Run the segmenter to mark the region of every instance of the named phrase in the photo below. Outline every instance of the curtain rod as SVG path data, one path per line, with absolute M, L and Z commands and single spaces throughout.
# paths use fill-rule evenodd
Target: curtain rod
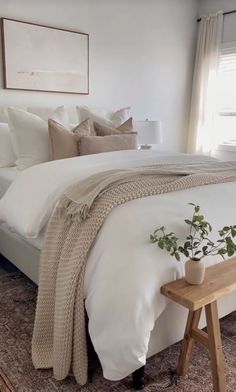
M 233 11 L 228 11 L 223 13 L 224 16 L 227 15 L 231 14 L 236 13 L 236 10 L 231 10 Z M 201 20 L 201 18 L 197 19 L 197 22 L 200 22 Z

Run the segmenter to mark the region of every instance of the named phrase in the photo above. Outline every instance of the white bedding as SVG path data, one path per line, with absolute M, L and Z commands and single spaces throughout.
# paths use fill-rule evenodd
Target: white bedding
M 48 162 L 30 167 L 22 172 L 20 176 L 9 189 L 6 196 L 0 202 L 0 221 L 5 222 L 11 230 L 27 238 L 37 238 L 40 232 L 47 223 L 55 204 L 66 189 L 78 181 L 92 174 L 113 168 L 126 167 L 130 165 L 136 166 L 147 165 L 163 160 L 168 162 L 170 158 L 168 154 L 155 151 L 141 151 L 133 150 L 131 151 L 122 151 L 82 156 L 68 159 Z M 176 154 L 172 159 L 176 159 L 180 154 Z M 184 159 L 189 159 L 187 155 Z M 21 206 L 19 209 L 19 202 Z
M 14 167 L 7 167 L 3 168 L 0 168 L 0 198 L 3 196 L 13 181 L 16 179 L 17 175 L 19 175 L 19 171 Z
M 131 201 L 114 209 L 105 222 L 89 255 L 85 279 L 85 289 L 86 307 L 89 318 L 89 329 L 90 335 L 103 367 L 104 377 L 113 380 L 119 380 L 145 364 L 149 340 L 155 321 L 166 308 L 168 300 L 160 294 L 160 286 L 166 282 L 182 276 L 184 264 L 178 263 L 167 254 L 159 250 L 149 242 L 149 234 L 157 227 L 163 225 L 174 231 L 181 237 L 187 234 L 183 222 L 184 218 L 191 216 L 192 208 L 186 204 L 192 202 L 199 203 L 216 231 L 222 226 L 236 223 L 236 209 L 235 205 L 236 183 L 229 183 L 205 186 Z M 75 158 L 43 164 L 26 170 L 14 183 L 0 202 L 0 219 L 18 233 L 34 237 L 46 223 L 55 203 L 68 186 L 88 175 L 108 168 L 134 166 L 159 162 L 183 162 L 196 160 L 200 158 L 185 155 L 165 156 L 154 151 L 136 152 L 126 151 L 96 156 Z M 206 263 L 212 264 L 213 260 L 209 258 Z M 21 209 L 14 207 L 21 204 Z M 221 259 L 215 258 L 214 263 Z

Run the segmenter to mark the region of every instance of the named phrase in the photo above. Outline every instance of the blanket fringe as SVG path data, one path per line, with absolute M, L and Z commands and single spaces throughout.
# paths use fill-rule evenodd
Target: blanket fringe
M 77 220 L 78 222 L 82 222 L 88 218 L 89 217 L 90 207 L 88 204 L 82 203 L 78 203 L 72 200 L 65 196 L 59 203 L 58 207 L 58 211 L 60 216 L 60 218 L 64 219 L 65 217 L 66 221 L 71 221 L 73 222 Z

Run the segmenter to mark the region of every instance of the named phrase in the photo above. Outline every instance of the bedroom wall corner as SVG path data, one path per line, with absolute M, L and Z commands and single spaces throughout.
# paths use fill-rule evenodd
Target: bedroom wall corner
M 2 62 L 0 62 L 0 106 L 6 105 L 17 106 L 56 106 L 62 104 L 69 106 L 79 105 L 98 106 L 116 109 L 127 105 L 131 105 L 133 115 L 136 120 L 151 119 L 160 119 L 163 123 L 163 136 L 164 142 L 161 148 L 179 151 L 185 151 L 188 124 L 196 35 L 196 18 L 198 14 L 198 0 L 135 0 L 102 0 L 98 2 L 94 0 L 44 0 L 36 2 L 32 0 L 0 0 L 0 16 L 85 32 L 90 34 L 90 94 L 86 96 L 37 92 L 3 90 L 2 69 Z

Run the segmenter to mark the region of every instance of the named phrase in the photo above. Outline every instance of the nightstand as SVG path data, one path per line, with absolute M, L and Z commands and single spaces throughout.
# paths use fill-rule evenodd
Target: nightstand
M 220 144 L 216 149 L 212 150 L 211 155 L 212 156 L 216 158 L 224 161 L 235 160 L 236 160 L 236 143 L 235 145 L 229 144 Z

